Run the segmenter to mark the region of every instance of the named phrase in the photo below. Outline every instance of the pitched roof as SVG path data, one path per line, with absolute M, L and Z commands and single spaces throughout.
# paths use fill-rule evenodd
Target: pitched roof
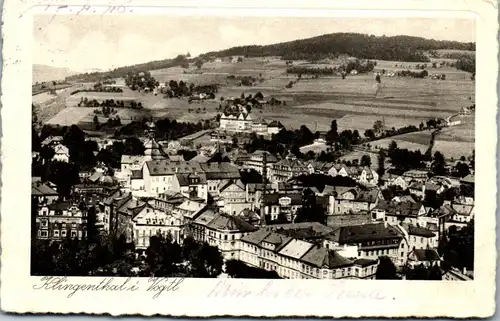
M 32 183 L 32 195 L 43 196 L 55 196 L 59 195 L 58 192 L 53 189 L 45 184 L 37 181 L 37 182 Z
M 193 185 L 206 184 L 206 175 L 203 173 L 196 173 L 182 174 L 178 173 L 174 175 L 178 181 L 180 186 L 188 186 Z
M 222 213 L 218 213 L 207 225 L 208 228 L 219 230 L 224 230 L 244 232 L 252 232 L 258 229 L 241 218 L 237 216 L 232 216 Z
M 440 257 L 436 250 L 432 249 L 416 249 L 412 251 L 418 261 L 435 261 L 440 260 Z
M 142 170 L 132 170 L 131 173 L 131 179 L 143 179 L 143 174 Z
M 290 257 L 295 259 L 299 259 L 305 255 L 305 254 L 315 245 L 309 242 L 297 239 L 291 239 L 279 252 L 279 254 Z
M 368 212 L 361 212 L 355 214 L 335 215 L 331 215 L 327 216 L 327 226 L 337 227 L 357 225 L 372 223 L 372 215 Z
M 361 258 L 354 261 L 355 266 L 356 265 L 360 265 L 358 266 L 364 267 L 377 264 L 377 262 L 376 260 L 372 260 L 363 258 Z
M 330 250 L 320 246 L 313 246 L 301 259 L 301 260 L 319 268 L 326 267 L 331 269 L 343 267 L 350 266 L 354 263 L 352 261 L 338 254 L 336 251 Z
M 231 179 L 227 180 L 225 180 L 221 181 L 218 187 L 219 192 L 223 192 L 225 190 L 229 187 L 233 185 L 235 185 L 244 191 L 246 190 L 245 186 L 241 180 L 239 179 L 235 180 Z
M 472 184 L 474 184 L 475 180 L 475 178 L 473 174 L 470 174 L 461 179 L 461 182 Z
M 432 237 L 436 236 L 434 232 L 427 228 L 422 227 L 410 224 L 404 224 L 403 222 L 403 228 L 407 231 L 409 235 L 413 235 L 425 237 Z
M 349 226 L 341 227 L 339 231 L 339 243 L 342 244 L 355 243 L 364 241 L 368 241 L 388 239 L 400 238 L 402 237 L 398 230 L 394 227 L 390 225 L 384 226 L 384 223 L 374 223 L 372 224 L 368 224 L 353 226 Z
M 141 164 L 144 158 L 144 156 L 142 155 L 122 155 L 121 158 L 121 164 Z
M 267 230 L 282 234 L 292 235 L 296 238 L 299 234 L 305 238 L 310 237 L 314 237 L 323 236 L 331 233 L 333 229 L 330 227 L 322 224 L 318 222 L 302 222 L 298 223 L 294 223 L 278 224 L 268 225 L 262 228 Z

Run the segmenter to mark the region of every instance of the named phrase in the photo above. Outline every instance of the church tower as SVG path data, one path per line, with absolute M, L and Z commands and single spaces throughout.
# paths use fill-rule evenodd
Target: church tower
M 156 127 L 153 121 L 147 123 L 148 128 L 147 133 L 148 138 L 144 145 L 145 147 L 145 154 L 144 161 L 157 160 L 161 160 L 168 159 L 168 157 L 164 151 L 162 147 L 156 140 Z

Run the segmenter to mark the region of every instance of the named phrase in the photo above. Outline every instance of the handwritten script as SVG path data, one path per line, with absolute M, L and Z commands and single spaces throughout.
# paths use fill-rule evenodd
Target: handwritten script
M 274 282 L 269 280 L 261 287 L 253 288 L 249 288 L 243 284 L 234 283 L 221 280 L 216 285 L 207 295 L 208 298 L 253 298 L 276 299 L 321 299 L 344 300 L 348 299 L 357 300 L 384 300 L 391 299 L 380 290 L 374 289 L 365 290 L 354 287 L 349 288 L 346 282 L 342 281 L 335 282 L 333 286 L 325 291 L 317 289 L 312 290 L 295 285 L 286 286 L 281 282 Z
M 179 290 L 180 286 L 184 280 L 183 278 L 149 278 L 146 284 L 141 283 L 139 279 L 126 278 L 125 280 L 111 277 L 107 277 L 102 279 L 96 279 L 93 283 L 91 278 L 88 282 L 70 282 L 67 277 L 55 277 L 49 276 L 47 277 L 42 277 L 39 282 L 33 286 L 33 290 L 63 291 L 68 293 L 67 297 L 70 298 L 81 292 L 93 292 L 97 291 L 114 292 L 129 292 L 144 291 L 148 293 L 152 293 L 152 298 L 155 299 L 159 297 L 162 293 L 169 292 L 175 292 Z
M 102 15 L 113 14 L 119 14 L 132 13 L 134 8 L 127 5 L 132 1 L 130 0 L 109 0 L 107 4 L 93 3 L 89 1 L 82 5 L 67 5 L 65 0 L 42 0 L 31 5 L 19 15 L 19 18 L 23 17 L 27 12 L 35 8 L 41 8 L 42 12 L 47 13 L 52 13 L 52 19 L 59 14 L 72 14 L 76 15 L 85 14 L 98 14 Z

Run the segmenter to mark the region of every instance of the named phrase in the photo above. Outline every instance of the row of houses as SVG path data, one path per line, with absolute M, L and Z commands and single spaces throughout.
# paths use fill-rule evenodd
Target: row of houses
M 238 160 L 242 164 L 242 168 L 254 169 L 262 175 L 264 171 L 264 158 L 265 158 L 267 178 L 269 182 L 285 182 L 293 178 L 301 175 L 316 174 L 322 174 L 332 176 L 350 177 L 360 184 L 376 186 L 380 176 L 372 169 L 366 166 L 349 166 L 342 164 L 330 162 L 312 161 L 306 161 L 298 159 L 291 154 L 280 160 L 274 155 L 266 151 L 259 150 Z

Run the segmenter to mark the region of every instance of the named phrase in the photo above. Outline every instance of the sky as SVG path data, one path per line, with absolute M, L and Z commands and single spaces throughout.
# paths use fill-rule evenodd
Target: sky
M 67 68 L 77 72 L 90 71 L 94 69 L 108 70 L 113 68 L 169 58 L 189 52 L 192 56 L 211 51 L 215 51 L 243 45 L 264 45 L 312 37 L 328 33 L 345 32 L 365 33 L 380 36 L 408 35 L 440 40 L 453 40 L 465 42 L 475 42 L 474 21 L 471 19 L 423 18 L 387 18 L 383 19 L 363 18 L 325 18 L 311 17 L 307 18 L 277 17 L 217 17 L 211 16 L 187 17 L 156 15 L 152 16 L 122 15 L 95 16 L 87 15 L 59 15 L 55 16 L 39 15 L 34 18 L 34 42 L 33 55 L 34 63 Z

